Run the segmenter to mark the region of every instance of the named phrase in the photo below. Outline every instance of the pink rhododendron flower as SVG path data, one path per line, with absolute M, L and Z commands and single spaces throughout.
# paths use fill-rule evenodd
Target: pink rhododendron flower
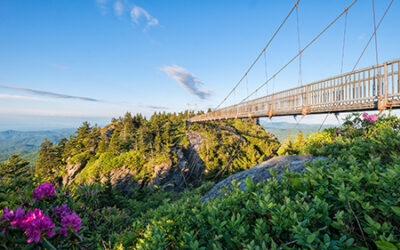
M 339 134 L 341 133 L 341 130 L 339 129 L 338 128 L 336 132 Z
M 59 218 L 64 217 L 66 215 L 71 214 L 71 210 L 68 208 L 66 204 L 63 204 L 61 207 L 57 206 L 55 207 L 53 211 L 55 216 Z
M 370 115 L 369 118 L 370 123 L 374 122 L 378 120 L 378 117 L 375 115 Z
M 64 236 L 67 237 L 68 233 L 68 231 L 77 232 L 81 229 L 81 218 L 74 212 L 75 213 L 65 214 L 63 217 L 61 221 L 61 225 L 64 226 L 58 232 L 59 234 Z
M 20 226 L 21 224 L 22 219 L 24 218 L 25 210 L 20 207 L 17 208 L 15 212 L 13 210 L 9 210 L 6 206 L 3 210 L 3 213 L 1 219 L 0 217 L 0 222 L 5 221 L 7 221 L 11 227 L 15 227 L 13 228 Z M 7 227 L 7 224 L 2 230 L 3 235 L 6 231 Z
M 21 208 L 23 207 L 18 207 L 15 211 L 15 215 L 13 219 L 10 223 L 11 226 L 14 227 L 20 227 L 21 225 L 21 223 L 24 217 L 25 211 L 25 210 Z
M 41 184 L 35 189 L 33 194 L 34 198 L 34 200 L 38 200 L 42 199 L 46 197 L 51 197 L 55 195 L 55 187 L 51 184 L 47 182 L 48 183 Z
M 44 214 L 42 210 L 38 209 L 33 210 L 35 211 L 29 211 L 21 222 L 21 227 L 27 234 L 28 238 L 27 242 L 29 243 L 34 242 L 38 243 L 40 241 L 41 235 L 44 232 L 46 236 L 47 236 L 51 237 L 55 235 L 55 232 L 53 231 L 55 226 L 53 222 L 50 218 L 50 217 Z
M 13 210 L 9 210 L 8 207 L 4 207 L 2 217 L 0 218 L 0 222 L 6 220 L 12 220 L 10 219 L 14 218 L 14 212 Z
M 367 122 L 372 123 L 378 120 L 378 116 L 376 115 L 368 115 L 367 113 L 363 113 L 363 116 L 364 120 L 369 121 Z

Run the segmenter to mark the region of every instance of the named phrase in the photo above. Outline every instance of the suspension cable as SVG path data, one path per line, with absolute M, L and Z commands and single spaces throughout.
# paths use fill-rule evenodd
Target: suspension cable
M 373 33 L 368 41 L 356 63 L 353 68 L 352 71 L 353 72 L 357 66 L 365 52 L 369 45 L 373 37 L 375 36 L 376 32 L 379 28 L 383 20 L 388 12 L 394 1 L 395 0 L 392 0 L 388 6 L 384 14 L 380 20 Z
M 367 43 L 358 59 L 353 67 L 351 72 L 348 75 L 349 78 L 352 72 L 353 73 L 369 45 L 371 41 L 374 36 L 376 37 L 376 33 L 385 17 L 391 7 L 394 0 L 392 0 L 386 9 L 385 12 L 379 22 L 377 26 L 374 25 L 374 31 Z M 320 130 L 330 112 L 332 112 L 333 111 L 329 111 L 323 122 L 320 127 Z M 376 50 L 376 55 L 377 57 L 378 53 Z M 378 57 L 375 58 L 378 59 Z
M 260 58 L 263 53 L 265 53 L 266 50 L 269 46 L 275 37 L 287 20 L 300 1 L 301 0 L 298 0 L 292 8 L 288 14 L 278 27 L 278 28 L 274 33 L 273 35 L 259 54 L 239 81 L 228 94 L 222 101 L 215 109 L 218 109 L 229 97 L 232 93 L 240 84 L 243 80 Z
M 302 86 L 302 54 L 299 52 L 301 52 L 300 34 L 299 18 L 298 11 L 298 7 L 296 4 L 296 12 L 297 24 L 298 44 L 298 53 L 300 53 L 299 57 L 299 74 L 298 85 L 301 86 Z
M 248 77 L 246 77 L 246 92 L 248 96 L 248 91 L 249 93 L 248 88 Z
M 328 112 L 320 126 L 318 130 L 319 133 L 321 129 L 328 117 L 331 111 L 329 112 Z
M 291 139 L 292 133 L 298 126 L 302 120 L 305 116 L 304 114 L 298 121 L 295 117 L 296 122 L 295 126 L 289 131 L 288 136 L 290 136 Z
M 344 10 L 346 10 L 344 26 L 343 42 L 342 46 L 342 50 L 341 65 L 340 74 L 344 73 L 343 72 L 344 57 L 345 49 L 346 31 L 347 27 L 347 23 L 348 13 L 346 9 Z M 320 131 L 326 121 L 328 117 L 332 111 L 331 109 L 326 115 L 318 130 L 318 132 Z
M 266 55 L 266 51 L 264 54 L 264 59 L 265 73 L 265 77 L 267 81 L 268 78 L 267 63 Z M 267 89 L 267 96 L 268 94 L 268 87 Z
M 376 30 L 377 29 L 376 24 L 375 9 L 375 7 L 374 0 L 372 0 L 372 6 L 373 14 L 374 30 Z M 378 50 L 377 37 L 376 32 L 374 36 L 375 38 L 375 44 L 376 58 L 376 62 L 377 66 L 379 64 L 378 59 Z
M 313 39 L 297 54 L 292 58 L 282 67 L 271 77 L 259 87 L 249 95 L 240 102 L 241 103 L 242 103 L 247 100 L 256 92 L 267 84 L 268 84 L 268 82 L 276 76 L 282 71 L 298 57 L 307 49 L 324 33 L 338 20 L 339 20 L 341 16 L 355 4 L 358 0 L 355 0 L 343 11 L 330 23 Z
M 345 47 L 346 30 L 347 24 L 348 12 L 346 11 L 345 17 L 344 32 L 343 39 L 342 52 L 341 65 L 340 74 L 344 73 L 343 72 L 344 59 Z

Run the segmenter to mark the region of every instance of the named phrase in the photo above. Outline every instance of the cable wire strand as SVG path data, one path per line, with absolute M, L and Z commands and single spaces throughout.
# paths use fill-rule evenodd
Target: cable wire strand
M 346 30 L 347 24 L 348 13 L 347 11 L 345 17 L 344 32 L 343 39 L 342 52 L 341 65 L 340 74 L 344 73 L 343 72 L 344 59 L 345 47 Z
M 348 75 L 349 78 L 351 75 L 355 70 L 357 66 L 365 52 L 369 45 L 373 37 L 377 38 L 376 37 L 376 33 L 380 26 L 382 22 L 389 10 L 394 0 L 392 0 L 388 6 L 384 14 L 380 20 L 377 26 L 374 24 L 374 31 L 367 43 L 358 59 L 353 67 L 351 72 Z M 328 116 L 332 111 L 331 109 L 327 114 L 320 127 L 318 131 L 320 131 Z M 376 59 L 378 59 L 377 54 L 378 56 L 378 51 L 376 51 Z M 344 42 L 343 44 L 343 52 L 344 50 Z M 375 23 L 375 14 L 374 16 L 374 21 Z M 378 72 L 378 78 L 380 73 Z M 349 79 L 344 80 L 347 82 L 348 80 Z M 343 62 L 343 57 L 342 60 Z M 378 70 L 379 71 L 379 67 Z M 377 46 L 376 47 L 377 49 Z
M 374 36 L 375 38 L 375 46 L 376 58 L 376 62 L 377 66 L 379 64 L 378 55 L 378 48 L 377 37 L 376 32 Z M 375 8 L 374 0 L 372 0 L 372 6 L 373 14 L 374 30 L 376 30 L 376 23 Z
M 358 0 L 355 0 L 342 12 L 330 23 L 313 39 L 297 54 L 292 58 L 282 67 L 270 78 L 254 91 L 240 102 L 241 103 L 242 103 L 247 100 L 256 92 L 267 84 L 271 79 L 277 75 L 282 71 L 289 65 L 307 49 L 323 34 L 338 20 L 339 20 L 341 16 L 351 8 Z
M 343 39 L 342 50 L 341 65 L 340 74 L 344 73 L 343 72 L 344 57 L 345 49 L 345 45 L 346 35 L 347 23 L 348 13 L 347 10 L 345 15 L 344 30 Z M 331 109 L 326 115 L 320 126 L 318 130 L 319 133 L 321 129 L 326 121 L 328 117 L 332 111 Z
M 266 53 L 265 51 L 264 55 L 264 59 L 265 73 L 265 78 L 267 81 L 268 77 L 267 64 Z M 268 89 L 267 87 L 266 91 L 267 97 L 268 95 Z
M 380 20 L 373 33 L 368 41 L 361 54 L 353 68 L 352 71 L 353 72 L 357 66 L 365 52 L 369 45 L 373 37 L 375 36 L 376 32 L 379 28 L 383 20 L 388 12 L 394 1 L 395 0 L 392 0 L 388 6 L 384 14 Z
M 232 93 L 240 84 L 244 79 L 260 58 L 261 56 L 266 50 L 269 46 L 280 30 L 286 22 L 289 17 L 292 13 L 300 1 L 301 0 L 298 0 L 292 8 L 288 14 L 285 18 L 281 23 L 278 28 L 274 33 L 273 35 L 259 54 L 239 81 L 228 94 L 222 101 L 215 109 L 218 109 L 229 97 Z
M 302 84 L 302 58 L 301 49 L 300 34 L 299 17 L 298 10 L 298 6 L 296 6 L 296 10 L 297 26 L 297 32 L 298 38 L 297 36 L 298 44 L 298 53 L 300 53 L 299 59 L 299 74 L 298 85 L 301 86 Z

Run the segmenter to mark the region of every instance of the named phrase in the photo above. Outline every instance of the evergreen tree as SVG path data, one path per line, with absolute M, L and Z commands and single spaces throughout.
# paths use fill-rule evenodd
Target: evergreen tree
M 55 145 L 51 142 L 45 138 L 45 141 L 41 144 L 37 161 L 36 160 L 35 174 L 39 179 L 47 181 L 53 179 L 58 172 L 61 168 L 63 164 L 62 155 L 65 143 L 63 140 L 61 145 Z
M 0 162 L 0 179 L 5 182 L 19 177 L 23 175 L 28 174 L 27 173 L 29 169 L 29 162 L 24 159 L 21 158 L 19 154 L 14 154 L 10 155 L 8 160 L 4 162 Z

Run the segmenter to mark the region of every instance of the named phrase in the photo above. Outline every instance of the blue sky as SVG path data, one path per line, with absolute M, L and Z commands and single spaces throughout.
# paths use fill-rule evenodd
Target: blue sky
M 296 1 L 234 0 L 169 0 L 87 0 L 81 1 L 59 0 L 1 0 L 0 6 L 0 129 L 45 129 L 65 127 L 75 127 L 85 120 L 102 125 L 107 124 L 112 117 L 122 116 L 126 111 L 148 115 L 156 111 L 172 112 L 185 110 L 189 104 L 192 109 L 206 109 L 217 105 L 241 77 Z M 339 74 L 344 25 L 343 17 L 302 55 L 302 82 L 307 83 Z M 372 0 L 360 0 L 349 10 L 344 62 L 344 71 L 350 71 L 373 31 Z M 353 1 L 347 0 L 324 1 L 302 0 L 299 5 L 300 38 L 302 47 L 309 41 Z M 268 49 L 266 56 L 268 74 L 272 74 L 287 62 L 298 50 L 297 39 L 296 16 L 294 12 Z M 380 62 L 400 57 L 399 37 L 400 15 L 400 1 L 395 1 L 377 34 Z M 251 73 L 226 104 L 232 104 L 240 100 L 265 81 L 265 65 L 263 57 Z M 276 78 L 274 89 L 279 90 L 297 86 L 299 80 L 298 65 L 297 60 Z M 372 42 L 358 68 L 375 64 L 375 48 Z M 377 19 L 380 19 L 390 0 L 375 1 Z M 305 123 L 321 120 L 317 115 L 304 118 Z M 270 87 L 261 90 L 260 96 L 273 91 L 272 82 Z

